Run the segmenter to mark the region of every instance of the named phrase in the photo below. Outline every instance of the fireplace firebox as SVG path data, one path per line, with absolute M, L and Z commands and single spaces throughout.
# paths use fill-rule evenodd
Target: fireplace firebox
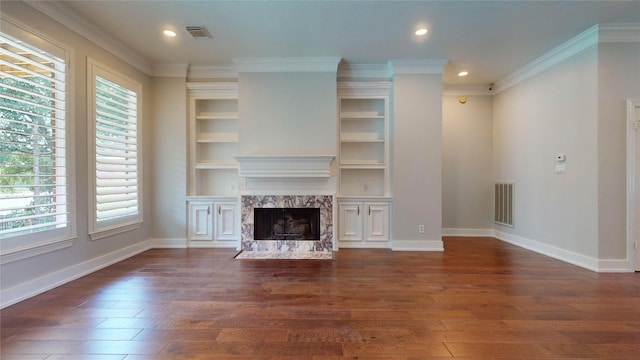
M 254 240 L 320 240 L 320 208 L 254 208 Z

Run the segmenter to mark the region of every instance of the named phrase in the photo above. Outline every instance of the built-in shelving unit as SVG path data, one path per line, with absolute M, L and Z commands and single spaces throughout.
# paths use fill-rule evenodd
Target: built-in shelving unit
M 391 88 L 391 82 L 338 82 L 339 176 L 338 203 L 339 212 L 338 227 L 339 247 L 390 247 L 389 223 L 391 206 L 389 141 L 390 137 L 389 96 Z
M 238 83 L 227 83 L 188 83 L 189 111 L 188 193 L 187 198 L 188 228 L 187 235 L 189 247 L 239 247 L 238 165 L 234 158 L 237 154 L 238 140 Z
M 339 108 L 339 167 L 340 171 L 339 196 L 361 196 L 390 197 L 389 176 L 389 103 L 390 82 L 340 82 L 338 86 Z
M 233 156 L 237 154 L 238 138 L 238 90 L 237 83 L 190 83 L 187 85 L 189 92 L 190 124 L 190 159 L 189 196 L 238 196 L 238 166 Z

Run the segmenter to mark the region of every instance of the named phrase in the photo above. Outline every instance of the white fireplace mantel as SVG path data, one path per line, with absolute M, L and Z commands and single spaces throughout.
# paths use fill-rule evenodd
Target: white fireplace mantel
M 331 177 L 330 170 L 331 163 L 335 157 L 334 155 L 237 155 L 235 158 L 239 166 L 239 176 L 249 179 L 282 178 L 327 178 Z

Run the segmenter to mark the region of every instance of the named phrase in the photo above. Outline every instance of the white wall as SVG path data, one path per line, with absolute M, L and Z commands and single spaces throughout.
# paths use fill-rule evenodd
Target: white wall
M 492 96 L 466 96 L 466 103 L 462 104 L 458 101 L 459 95 L 446 95 L 443 97 L 442 118 L 443 127 L 442 134 L 443 160 L 442 164 L 443 190 L 443 219 L 442 226 L 446 233 L 462 235 L 476 235 L 489 232 L 493 228 L 492 213 L 493 206 L 492 167 L 492 129 L 493 101 Z
M 393 109 L 393 135 L 391 156 L 393 209 L 392 236 L 394 250 L 406 247 L 434 249 L 441 245 L 442 222 L 442 75 L 420 74 L 398 74 L 394 76 Z M 425 231 L 422 235 L 418 231 L 419 225 L 425 225 Z
M 335 72 L 273 72 L 269 73 L 243 72 L 239 74 L 239 135 L 238 154 L 243 155 L 335 155 L 337 147 L 337 81 Z
M 152 114 L 153 118 L 153 126 L 148 137 L 153 149 L 152 179 L 146 183 L 151 185 L 153 191 L 151 216 L 153 224 L 152 238 L 166 240 L 178 240 L 172 243 L 186 245 L 186 204 L 185 200 L 187 176 L 187 95 L 185 78 L 154 77 L 152 80 L 153 100 Z
M 513 228 L 498 226 L 497 230 L 539 247 L 549 249 L 559 249 L 566 254 L 573 253 L 590 258 L 598 258 L 598 136 L 597 122 L 598 106 L 597 47 L 594 46 L 494 96 L 493 151 L 494 181 L 515 181 L 515 224 Z M 566 154 L 567 174 L 555 174 L 555 156 L 558 152 Z
M 640 43 L 601 43 L 598 48 L 598 168 L 598 230 L 599 244 L 598 251 L 600 259 L 623 259 L 627 258 L 626 239 L 626 99 L 640 99 Z
M 75 157 L 73 176 L 75 195 L 75 211 L 72 215 L 75 221 L 77 236 L 71 247 L 37 256 L 5 264 L 0 268 L 0 280 L 2 305 L 16 301 L 22 297 L 32 295 L 85 273 L 132 254 L 148 246 L 145 241 L 151 236 L 151 186 L 146 186 L 152 178 L 151 166 L 152 148 L 148 136 L 152 127 L 150 106 L 151 102 L 150 78 L 101 48 L 21 2 L 4 2 L 2 4 L 2 12 L 25 25 L 50 40 L 58 43 L 71 50 L 70 69 L 71 89 L 69 130 L 75 133 L 73 149 L 71 151 Z M 102 63 L 142 84 L 142 106 L 143 176 L 144 222 L 141 228 L 125 233 L 93 241 L 88 237 L 88 169 L 87 126 L 88 122 L 87 109 L 87 75 L 86 65 L 88 56 Z

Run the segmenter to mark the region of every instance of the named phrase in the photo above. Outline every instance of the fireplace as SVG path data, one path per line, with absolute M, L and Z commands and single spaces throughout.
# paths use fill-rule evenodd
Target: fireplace
M 320 208 L 256 208 L 254 211 L 254 240 L 320 240 Z
M 301 252 L 332 252 L 334 248 L 333 226 L 334 222 L 334 202 L 336 191 L 336 178 L 331 175 L 331 164 L 335 155 L 239 155 L 234 157 L 238 161 L 239 173 L 244 183 L 241 189 L 241 235 L 240 251 L 265 251 L 276 252 L 280 251 Z
M 329 195 L 242 195 L 241 200 L 241 250 L 250 251 L 333 251 L 333 196 Z

